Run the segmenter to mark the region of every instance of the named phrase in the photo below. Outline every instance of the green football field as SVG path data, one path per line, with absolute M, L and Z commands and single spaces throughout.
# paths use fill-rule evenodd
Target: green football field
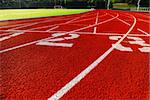
M 14 9 L 16 10 L 12 9 L 8 9 L 10 10 L 0 10 L 0 20 L 8 20 L 15 19 L 30 18 L 40 17 L 53 16 L 62 15 L 73 14 L 85 12 L 90 11 L 87 9 Z

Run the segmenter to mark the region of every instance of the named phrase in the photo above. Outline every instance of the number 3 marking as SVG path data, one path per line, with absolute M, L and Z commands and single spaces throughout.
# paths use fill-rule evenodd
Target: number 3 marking
M 130 36 L 126 37 L 129 39 L 133 39 L 128 41 L 130 44 L 136 44 L 144 47 L 141 48 L 137 48 L 142 52 L 150 52 L 150 44 L 144 43 L 146 42 L 142 39 L 138 37 L 128 37 Z M 116 48 L 117 50 L 124 51 L 129 51 L 129 52 L 133 51 L 130 47 L 126 47 L 121 44 L 119 44 Z M 109 39 L 112 40 L 118 40 L 122 37 L 120 36 L 110 36 Z M 114 45 L 113 43 L 112 46 Z

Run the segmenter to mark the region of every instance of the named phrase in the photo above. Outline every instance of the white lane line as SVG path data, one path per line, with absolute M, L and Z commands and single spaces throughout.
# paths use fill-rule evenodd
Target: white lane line
M 76 33 L 84 35 L 84 34 L 89 35 L 109 35 L 107 36 L 114 35 L 121 36 L 125 34 L 110 33 L 98 33 L 94 34 L 89 32 L 89 33 L 80 32 L 76 32 Z M 128 34 L 128 36 L 140 36 L 149 37 L 147 35 L 135 34 Z
M 138 28 L 137 30 L 147 35 L 148 36 L 150 36 L 150 33 L 148 33 L 143 30 Z
M 56 24 L 57 26 L 56 27 L 62 25 L 68 24 L 74 22 L 79 19 L 85 16 L 86 14 L 83 15 L 79 17 L 77 17 L 64 23 Z M 53 28 L 49 29 L 45 31 L 49 31 L 53 30 Z M 55 30 L 57 28 L 54 27 Z M 89 14 L 88 13 L 88 15 L 89 15 Z M 88 16 L 86 16 L 86 17 L 87 17 Z
M 30 26 L 32 26 L 38 24 L 49 22 L 55 21 L 59 21 L 55 19 L 56 20 L 46 20 L 38 22 L 31 23 L 18 27 L 8 29 L 11 30 L 15 30 L 20 28 L 24 28 Z M 62 19 L 65 20 L 67 19 Z
M 31 45 L 41 41 L 54 38 L 55 37 L 49 37 L 47 38 L 46 38 L 38 40 L 31 42 L 27 43 L 17 46 L 11 48 L 5 49 L 0 51 L 0 53 L 2 53 L 13 50 L 23 47 Z
M 74 21 L 74 23 L 78 22 L 91 20 L 95 19 L 96 18 L 89 18 L 85 19 Z M 106 13 L 103 15 L 99 17 L 102 17 L 107 15 L 107 13 Z M 97 14 L 96 13 L 96 15 L 97 15 Z
M 56 29 L 61 26 L 56 26 L 52 28 L 51 28 L 45 31 L 48 32 L 52 30 Z
M 16 33 L 6 36 L 0 38 L 0 42 L 6 40 L 10 38 L 15 37 L 19 35 L 24 34 L 24 32 L 19 32 L 21 33 Z
M 143 14 L 136 13 L 138 17 L 139 14 L 141 17 L 150 19 L 150 16 L 149 15 L 147 16 Z
M 148 36 L 150 36 L 150 33 L 148 33 L 143 30 L 139 28 L 137 28 L 137 30 L 147 35 Z M 115 18 L 117 19 L 125 24 L 129 26 L 130 26 L 132 25 L 123 20 L 119 18 Z
M 53 46 L 58 47 L 56 46 L 61 47 L 72 47 L 73 45 L 73 43 L 59 43 L 47 42 L 40 42 L 35 45 L 40 45 L 45 46 L 43 45 L 49 46 Z
M 90 25 L 82 28 L 71 31 L 65 33 L 64 35 L 67 34 L 72 33 L 83 30 L 89 28 L 102 24 L 110 21 L 118 17 L 119 16 L 118 13 L 115 17 L 108 19 L 97 24 Z M 38 41 L 35 41 L 28 43 L 17 46 L 6 49 L 0 51 L 0 53 L 8 52 L 9 51 L 17 49 L 23 47 L 36 43 L 41 40 L 36 40 Z M 43 39 L 42 38 L 42 40 L 43 40 Z
M 150 21 L 144 20 L 139 18 L 138 20 L 141 21 L 148 23 L 150 23 Z
M 63 87 L 59 90 L 53 95 L 49 98 L 47 99 L 50 100 L 58 100 L 64 95 L 78 83 L 89 73 L 102 61 L 117 47 L 127 36 L 132 30 L 134 27 L 136 23 L 136 19 L 133 15 L 134 21 L 134 22 L 132 26 L 130 28 L 121 39 L 117 42 L 109 49 L 102 55 L 96 60 L 85 69 L 79 74 L 68 83 Z
M 35 30 L 35 29 L 47 28 L 48 27 L 56 26 L 56 25 L 65 25 L 65 24 L 72 23 L 72 22 L 74 23 L 74 22 L 80 22 L 87 19 L 78 20 L 78 18 L 75 20 L 73 19 L 73 21 L 67 22 L 65 23 L 64 22 L 59 24 L 49 25 L 48 26 L 43 26 L 43 27 L 36 27 L 36 28 L 32 28 L 32 30 Z M 80 16 L 80 18 L 84 17 L 86 15 Z M 94 18 L 90 18 L 90 19 L 94 19 Z M 86 16 L 87 17 L 87 16 Z M 76 21 L 77 20 L 77 21 Z
M 113 33 L 112 32 L 101 32 L 101 33 L 96 33 L 96 34 L 93 34 L 93 32 L 74 32 L 78 34 L 83 34 L 84 35 L 85 34 L 85 35 L 121 35 L 121 36 L 125 34 Z M 144 36 L 144 37 L 149 37 L 148 35 L 144 35 L 144 34 L 129 34 L 129 36 Z M 50 31 L 48 33 L 66 33 L 67 31 Z M 28 31 L 28 32 L 37 32 L 37 35 L 38 33 L 45 33 L 45 31 Z M 13 32 L 22 32 L 23 31 L 25 32 L 25 30 L 17 30 L 17 31 L 15 31 L 13 30 Z M 8 33 L 8 34 L 12 34 L 12 33 Z M 7 34 L 3 34 L 3 35 L 7 35 Z M 9 32 L 9 31 L 6 31 L 6 32 Z M 5 31 L 5 30 L 4 30 Z
M 66 32 L 68 33 L 66 34 L 71 33 L 83 30 L 89 28 L 100 25 L 101 24 L 112 21 L 113 20 L 119 16 L 118 14 L 114 17 L 101 22 L 96 24 L 90 25 L 89 26 L 78 29 L 75 31 L 74 30 L 69 32 Z
M 54 28 L 55 30 L 57 26 L 68 24 L 83 17 L 87 15 L 91 15 L 89 14 L 84 14 L 80 16 L 72 19 L 64 23 L 65 22 L 62 23 L 50 25 L 44 26 L 40 27 L 42 26 L 34 28 L 28 30 L 42 29 L 40 28 L 43 28 L 52 27 L 52 28 L 51 28 L 45 31 L 53 30 L 52 29 Z M 51 26 L 55 26 L 53 27 Z
M 70 23 L 81 18 L 87 14 L 85 14 L 79 17 L 77 17 L 64 23 L 56 24 L 57 25 L 45 31 L 47 32 L 57 28 L 61 25 L 69 24 Z
M 99 11 L 96 16 L 95 24 L 99 23 L 98 22 L 99 16 L 98 18 L 99 15 Z M 94 27 L 94 33 L 93 31 L 94 35 L 97 31 L 97 26 Z
M 33 23 L 44 23 L 46 21 L 47 23 L 47 21 L 51 22 L 52 21 L 56 21 L 65 20 L 72 19 L 72 17 L 68 17 L 70 18 L 44 18 L 44 20 L 38 19 L 27 20 L 27 22 L 23 20 L 24 21 L 20 21 L 24 23 L 10 25 L 4 26 L 0 26 L 0 28 L 7 28 L 12 27 L 25 25 Z M 38 22 L 33 22 L 33 21 L 37 21 Z M 39 20 L 40 20 L 40 21 L 39 22 Z
M 47 22 L 47 20 L 46 20 L 42 22 L 37 22 L 35 23 L 22 26 L 14 28 L 8 29 L 11 30 L 15 30 L 16 29 L 25 27 L 30 26 L 41 23 Z M 18 36 L 19 33 L 14 33 L 14 34 L 0 38 L 0 41 L 3 41 L 12 37 L 17 36 Z M 85 16 L 85 14 L 81 16 L 68 21 L 64 23 L 62 23 L 62 25 L 67 24 L 79 19 L 79 18 L 83 18 L 81 17 Z M 47 30 L 45 31 L 47 32 L 53 30 L 59 27 L 60 26 L 55 26 L 51 28 Z M 21 35 L 22 34 L 28 31 L 28 30 L 23 31 L 25 32 L 22 31 Z M 33 30 L 33 29 L 34 28 L 30 29 Z M 48 21 L 49 21 L 49 20 L 48 19 Z M 59 25 L 59 24 L 58 23 L 58 25 Z M 60 23 L 60 25 L 61 25 L 61 24 Z
M 4 31 L 2 32 L 7 32 L 9 33 L 4 33 L 0 34 L 0 37 L 6 35 L 13 34 L 15 34 L 8 31 Z M 17 32 L 16 30 L 15 32 Z
M 117 18 L 118 20 L 129 26 L 130 26 L 132 25 L 123 20 L 119 18 Z
M 63 23 L 50 25 L 46 26 L 38 27 L 27 30 L 23 30 L 21 31 L 26 31 L 38 29 L 50 27 L 54 27 L 53 26 L 55 27 L 59 25 L 65 25 L 67 23 L 68 25 L 68 22 L 64 23 L 63 21 Z M 77 18 L 81 18 L 85 16 L 87 17 L 85 14 L 79 17 L 77 17 Z M 75 22 L 73 18 L 72 20 L 69 21 L 72 22 L 72 21 Z M 105 14 L 99 17 L 104 17 L 102 16 L 107 15 Z M 76 18 L 74 19 L 78 20 Z M 9 30 L 13 31 L 10 29 L 9 29 Z M 50 28 L 49 30 L 51 30 Z M 1 30 L 0 29 L 0 31 L 1 31 Z M 6 29 L 6 31 L 7 31 L 7 30 Z M 15 31 L 15 30 L 14 29 L 14 31 Z M 47 31 L 47 30 L 46 29 L 46 31 Z

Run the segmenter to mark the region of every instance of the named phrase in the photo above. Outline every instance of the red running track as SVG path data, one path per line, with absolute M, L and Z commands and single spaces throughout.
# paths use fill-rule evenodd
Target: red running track
M 150 14 L 133 12 L 106 10 L 95 10 L 85 13 L 72 15 L 51 17 L 19 20 L 7 21 L 0 22 L 0 38 L 1 46 L 0 50 L 1 58 L 1 93 L 0 97 L 5 100 L 48 100 L 56 100 L 60 99 L 65 100 L 91 100 L 104 99 L 109 100 L 113 99 L 132 100 L 149 100 L 149 71 L 150 37 L 149 31 L 150 19 Z

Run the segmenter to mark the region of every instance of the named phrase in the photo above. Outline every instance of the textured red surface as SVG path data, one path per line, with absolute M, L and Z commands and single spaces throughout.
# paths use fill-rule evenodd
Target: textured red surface
M 82 14 L 72 15 L 53 17 L 30 19 L 19 20 L 9 21 L 0 22 L 0 32 L 1 36 L 0 39 L 8 36 L 13 34 L 17 32 L 27 31 L 22 34 L 17 36 L 11 37 L 2 41 L 1 42 L 1 51 L 9 50 L 1 53 L 1 74 L 2 78 L 1 85 L 1 90 L 0 95 L 2 99 L 15 100 L 44 100 L 49 98 L 64 86 L 85 69 L 112 46 L 115 43 L 119 40 L 109 40 L 110 36 L 122 36 L 129 30 L 131 26 L 134 22 L 132 15 L 136 18 L 137 21 L 135 26 L 129 34 L 134 34 L 129 37 L 136 37 L 140 38 L 144 40 L 146 44 L 150 44 L 149 37 L 149 28 L 148 30 L 150 16 L 149 14 L 141 13 L 106 10 L 95 10 Z M 91 100 L 104 99 L 109 100 L 113 99 L 134 100 L 149 100 L 149 52 L 140 52 L 138 49 L 144 47 L 136 44 L 130 44 L 129 41 L 133 41 L 127 36 L 120 44 L 127 47 L 131 47 L 133 51 L 132 52 L 126 51 L 120 51 L 115 49 L 100 63 L 97 66 L 60 99 L 67 100 L 85 100 L 89 99 Z M 74 34 L 78 34 L 80 36 L 74 39 L 59 41 L 56 43 L 73 43 L 73 47 L 70 48 L 66 47 L 45 46 L 39 45 L 35 45 L 40 41 L 37 41 L 43 39 L 48 37 L 57 38 L 61 38 L 68 37 L 68 34 L 61 36 L 56 37 L 52 37 L 52 34 L 57 33 L 62 33 L 65 32 L 70 32 Z M 99 23 L 103 22 L 116 16 L 119 15 L 118 17 L 110 21 L 97 25 Z M 121 21 L 117 19 L 118 18 L 128 23 L 128 25 Z M 139 31 L 138 29 L 142 29 L 145 33 Z M 24 46 L 24 44 L 28 44 L 28 43 L 32 44 Z M 38 23 L 39 24 L 30 25 L 34 23 Z M 48 33 L 45 31 L 51 29 Z M 96 28 L 96 34 L 93 33 Z M 36 43 L 30 43 L 36 40 Z M 96 24 L 97 17 L 99 19 Z M 15 49 L 11 49 L 15 47 L 19 47 Z M 94 24 L 95 26 L 88 27 Z M 50 22 L 44 22 L 48 20 Z M 97 16 L 98 12 L 99 13 L 98 17 Z

